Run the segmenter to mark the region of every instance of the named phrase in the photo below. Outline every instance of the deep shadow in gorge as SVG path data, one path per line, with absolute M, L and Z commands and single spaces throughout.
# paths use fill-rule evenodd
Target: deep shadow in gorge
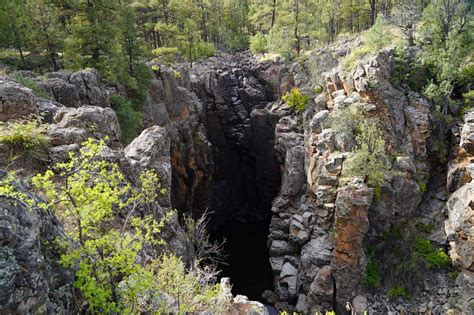
M 272 201 L 277 194 L 280 186 L 280 168 L 274 150 L 274 130 L 278 117 L 271 115 L 266 109 L 253 109 L 251 116 L 251 127 L 243 144 L 232 142 L 233 139 L 210 131 L 209 136 L 213 149 L 214 167 L 210 230 L 212 238 L 216 240 L 226 240 L 227 265 L 219 266 L 222 270 L 221 276 L 230 277 L 233 287 L 233 293 L 245 295 L 254 300 L 262 300 L 261 294 L 267 289 L 272 289 L 272 272 L 269 260 L 267 242 L 271 217 L 271 207 Z M 209 127 L 217 126 L 210 124 Z
M 269 260 L 267 242 L 270 222 L 272 217 L 271 204 L 279 190 L 281 181 L 280 167 L 274 148 L 275 127 L 280 117 L 267 108 L 274 98 L 273 93 L 258 77 L 258 73 L 247 69 L 234 67 L 226 71 L 212 71 L 200 73 L 200 84 L 196 87 L 197 93 L 205 108 L 206 133 L 209 141 L 212 145 L 212 159 L 213 163 L 211 197 L 209 209 L 211 216 L 208 228 L 212 239 L 221 241 L 226 240 L 225 250 L 227 255 L 227 265 L 221 265 L 221 277 L 230 277 L 234 294 L 246 295 L 253 300 L 262 300 L 261 294 L 267 289 L 272 289 L 272 272 Z

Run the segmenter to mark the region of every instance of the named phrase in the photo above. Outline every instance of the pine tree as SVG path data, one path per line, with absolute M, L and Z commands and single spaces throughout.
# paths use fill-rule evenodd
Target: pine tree
M 60 23 L 59 15 L 59 11 L 56 6 L 45 0 L 28 0 L 28 14 L 32 24 L 31 33 L 32 39 L 31 43 L 39 52 L 46 51 L 51 61 L 52 70 L 55 71 L 59 70 L 60 66 L 57 60 L 57 54 L 63 49 L 63 43 L 64 33 Z
M 22 64 L 25 65 L 25 50 L 30 42 L 31 24 L 27 12 L 26 2 L 22 0 L 9 0 L 0 2 L 0 30 L 3 46 L 10 47 L 14 47 L 19 53 Z

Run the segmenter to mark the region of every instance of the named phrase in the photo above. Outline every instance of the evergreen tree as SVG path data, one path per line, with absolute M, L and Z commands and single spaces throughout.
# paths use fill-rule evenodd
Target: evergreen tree
M 3 47 L 13 47 L 18 51 L 23 66 L 25 63 L 25 50 L 30 40 L 31 24 L 27 12 L 26 2 L 22 0 L 9 0 L 0 2 L 0 30 Z
M 57 60 L 57 54 L 63 49 L 63 43 L 64 33 L 60 23 L 59 12 L 58 8 L 47 0 L 28 0 L 28 13 L 31 18 L 30 20 L 32 24 L 31 33 L 32 39 L 31 44 L 39 51 L 46 51 L 51 61 L 52 70 L 55 71 L 59 70 L 60 66 Z
M 115 58 L 120 54 L 120 41 L 117 41 L 120 32 L 116 22 L 119 20 L 119 0 L 77 0 L 71 3 L 73 15 L 69 22 L 68 26 L 70 33 L 66 41 L 65 52 L 65 56 L 67 64 L 70 68 L 75 69 L 90 67 L 95 68 L 107 78 L 113 81 L 117 81 L 116 73 L 123 73 L 115 69 L 122 67 L 122 64 L 115 64 L 119 58 Z

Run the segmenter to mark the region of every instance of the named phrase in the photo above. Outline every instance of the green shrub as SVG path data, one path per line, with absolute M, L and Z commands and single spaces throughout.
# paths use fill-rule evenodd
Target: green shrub
M 380 267 L 377 261 L 371 259 L 368 263 L 366 269 L 366 275 L 363 280 L 364 285 L 369 288 L 376 288 L 380 286 L 381 282 Z
M 45 93 L 39 85 L 33 80 L 29 78 L 24 76 L 20 73 L 18 72 L 14 72 L 13 74 L 13 78 L 19 83 L 30 89 L 34 92 L 36 96 L 42 97 L 46 97 Z
M 315 94 L 319 94 L 323 92 L 324 90 L 324 88 L 322 86 L 318 85 L 314 87 L 313 91 Z
M 419 232 L 427 234 L 431 233 L 434 228 L 435 227 L 431 224 L 425 224 L 421 222 L 417 222 L 415 225 L 416 228 Z
M 0 143 L 4 143 L 16 150 L 24 150 L 34 158 L 43 159 L 47 154 L 47 149 L 50 145 L 50 138 L 46 133 L 48 126 L 47 124 L 43 124 L 39 119 L 33 117 L 29 119 L 10 120 L 6 122 L 0 122 Z
M 411 89 L 420 93 L 427 82 L 428 73 L 420 60 L 418 56 L 413 57 L 413 56 L 407 54 L 405 50 L 399 49 L 396 54 L 394 60 L 394 65 L 393 70 L 390 77 L 390 81 L 395 85 L 399 86 L 403 85 L 407 85 Z
M 361 122 L 365 119 L 363 112 L 359 108 L 355 106 L 350 106 L 348 107 L 344 107 L 334 110 L 330 113 L 329 120 L 330 125 L 333 132 L 338 135 L 344 139 L 348 140 L 353 138 L 356 132 L 360 131 L 360 126 Z
M 215 44 L 204 42 L 198 42 L 193 48 L 193 55 L 196 60 L 198 60 L 202 58 L 211 57 L 215 55 L 217 51 L 214 45 Z
M 382 239 L 386 241 L 389 240 L 403 240 L 405 236 L 405 224 L 400 223 L 398 224 L 392 224 L 389 229 L 389 230 L 384 232 L 382 235 Z
M 119 95 L 111 95 L 110 99 L 113 108 L 116 110 L 120 125 L 122 134 L 122 138 L 125 143 L 129 143 L 138 135 L 142 125 L 142 113 L 134 109 L 134 107 L 130 101 L 128 101 L 123 97 Z
M 181 259 L 171 254 L 162 255 L 164 242 L 161 232 L 162 228 L 176 216 L 174 211 L 165 212 L 156 205 L 166 190 L 161 187 L 158 176 L 152 171 L 145 171 L 139 175 L 139 184 L 134 188 L 120 170 L 118 164 L 107 160 L 103 156 L 106 142 L 89 139 L 77 153 L 70 153 L 68 162 L 56 164 L 54 168 L 58 173 L 49 170 L 32 178 L 33 185 L 60 219 L 69 223 L 65 225 L 69 236 L 75 242 L 73 246 L 66 246 L 60 260 L 61 264 L 75 271 L 75 285 L 87 302 L 86 306 L 90 313 L 123 314 L 172 312 L 177 313 L 198 313 L 205 310 L 210 310 L 214 313 L 220 313 L 221 304 L 215 302 L 219 287 L 215 283 L 215 273 L 212 269 L 201 267 L 196 263 L 186 268 Z M 155 305 L 161 303 L 163 293 L 169 294 L 178 304 L 178 309 L 157 310 Z M 140 254 L 148 259 L 138 260 Z M 127 218 L 118 222 L 118 217 Z
M 267 50 L 267 39 L 265 35 L 259 32 L 252 37 L 251 36 L 250 43 L 250 49 L 253 54 L 265 53 Z
M 294 108 L 298 111 L 304 110 L 309 101 L 309 97 L 306 95 L 301 93 L 300 89 L 296 87 L 293 87 L 291 91 L 286 93 L 282 96 L 282 100 L 284 101 L 286 105 L 292 108 Z
M 427 186 L 424 182 L 420 181 L 419 180 L 418 184 L 420 191 L 421 192 L 423 193 L 427 191 Z
M 392 30 L 384 18 L 378 18 L 375 24 L 368 30 L 362 33 L 363 45 L 352 50 L 350 54 L 343 58 L 342 62 L 344 70 L 348 72 L 354 69 L 357 64 L 360 60 L 366 56 L 379 50 L 393 43 L 395 37 L 392 32 Z
M 432 245 L 430 241 L 422 238 L 418 238 L 415 242 L 415 249 L 417 253 L 425 260 L 429 268 L 435 268 L 444 267 L 450 264 L 450 259 L 448 255 L 440 248 L 435 247 L 437 246 Z
M 405 299 L 409 299 L 410 297 L 410 296 L 404 287 L 391 287 L 387 292 L 387 296 L 390 298 L 395 298 L 400 297 Z
M 353 157 L 349 160 L 347 162 L 343 171 L 346 176 L 358 176 L 363 177 L 369 186 L 374 188 L 381 187 L 386 181 L 388 176 L 392 175 L 389 159 L 385 150 L 385 142 L 383 134 L 376 121 L 367 119 L 359 125 L 360 134 L 356 137 L 357 148 L 353 152 Z

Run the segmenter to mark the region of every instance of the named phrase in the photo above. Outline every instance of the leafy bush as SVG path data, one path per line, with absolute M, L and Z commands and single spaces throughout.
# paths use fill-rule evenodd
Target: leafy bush
M 382 131 L 380 129 L 377 122 L 372 120 L 367 119 L 359 125 L 360 131 L 356 138 L 357 147 L 353 152 L 353 157 L 347 161 L 344 171 L 345 175 L 354 176 L 360 176 L 364 178 L 369 186 L 375 188 L 379 188 L 385 183 L 386 179 L 391 173 L 391 168 L 389 160 L 385 150 L 385 142 Z
M 363 280 L 364 285 L 369 288 L 375 288 L 379 287 L 381 283 L 380 268 L 379 263 L 378 265 L 377 261 L 371 259 L 368 263 L 366 269 L 366 275 Z
M 111 95 L 110 99 L 113 108 L 116 110 L 120 125 L 122 133 L 122 138 L 125 143 L 131 142 L 138 134 L 141 128 L 142 122 L 142 113 L 134 109 L 134 107 L 130 101 L 128 101 L 123 97 L 119 95 Z
M 267 50 L 267 39 L 265 35 L 259 32 L 252 37 L 251 36 L 250 43 L 250 49 L 253 54 L 265 53 Z
M 292 108 L 294 108 L 298 111 L 304 110 L 309 101 L 309 97 L 306 95 L 301 93 L 300 89 L 296 87 L 293 87 L 291 91 L 286 93 L 282 96 L 282 100 L 284 101 L 286 105 Z
M 221 314 L 227 307 L 226 303 L 218 300 L 219 290 L 220 286 L 214 282 L 217 275 L 214 269 L 209 267 L 201 268 L 196 261 L 190 268 L 187 268 L 181 259 L 172 254 L 164 254 L 156 263 L 153 267 L 153 272 L 158 290 L 176 298 L 176 305 L 174 309 L 165 309 L 166 313 L 170 312 L 178 314 L 208 312 L 212 314 Z
M 387 295 L 390 298 L 395 298 L 400 297 L 405 299 L 409 299 L 410 297 L 410 296 L 404 287 L 393 287 L 388 290 Z
M 174 211 L 165 212 L 159 208 L 158 201 L 165 191 L 160 185 L 158 176 L 152 171 L 145 171 L 141 174 L 138 187 L 134 188 L 120 171 L 118 165 L 102 157 L 106 142 L 88 139 L 78 153 L 70 152 L 70 161 L 54 165 L 55 174 L 51 169 L 32 178 L 33 185 L 63 222 L 71 239 L 75 241 L 75 246 L 64 246 L 65 253 L 61 256 L 61 263 L 75 271 L 75 286 L 80 290 L 87 302 L 87 306 L 90 313 L 155 313 L 159 311 L 156 304 L 161 302 L 164 311 L 170 311 L 163 293 L 168 293 L 178 304 L 177 313 L 217 309 L 219 305 L 214 301 L 218 291 L 214 284 L 215 272 L 209 268 L 201 268 L 196 264 L 187 269 L 181 260 L 171 254 L 160 256 L 164 242 L 161 235 L 161 230 L 175 215 Z M 139 253 L 148 258 L 144 261 L 139 259 Z M 116 220 L 121 217 L 126 220 Z
M 224 247 L 225 241 L 219 242 L 212 241 L 208 233 L 208 225 L 210 220 L 208 212 L 204 212 L 202 216 L 196 220 L 190 215 L 184 214 L 183 219 L 183 223 L 182 225 L 184 230 L 183 243 L 186 244 L 187 250 L 192 262 L 204 262 L 214 266 L 226 264 L 226 257 L 224 253 Z
M 428 265 L 428 268 L 435 268 L 442 267 L 446 266 L 450 264 L 450 257 L 440 248 L 435 247 L 437 246 L 432 245 L 430 241 L 422 238 L 418 238 L 415 243 L 415 248 L 417 253 L 425 260 Z
M 45 93 L 39 85 L 33 80 L 25 76 L 18 72 L 14 72 L 12 76 L 17 82 L 32 90 L 34 94 L 40 97 L 46 97 Z
M 289 59 L 294 56 L 294 46 L 292 41 L 287 39 L 292 38 L 293 34 L 293 30 L 291 28 L 283 26 L 279 26 L 277 27 L 273 27 L 270 31 L 267 38 L 267 47 L 268 51 L 279 54 L 284 57 Z
M 0 143 L 4 143 L 14 149 L 19 151 L 24 150 L 33 157 L 39 159 L 43 159 L 47 153 L 47 149 L 50 145 L 50 138 L 46 133 L 48 125 L 44 124 L 38 119 L 32 117 L 29 119 L 10 120 L 6 122 L 0 122 Z
M 395 85 L 399 86 L 406 85 L 411 89 L 420 93 L 427 82 L 428 74 L 428 70 L 423 65 L 418 56 L 412 56 L 406 53 L 406 51 L 402 49 L 398 49 L 394 59 L 394 65 L 393 70 L 390 77 L 390 81 Z
M 203 42 L 199 42 L 195 45 L 193 53 L 195 59 L 197 60 L 202 58 L 211 57 L 215 55 L 217 51 L 215 47 L 212 43 Z
M 4 175 L 0 174 L 0 195 L 9 197 L 15 199 L 24 203 L 30 206 L 38 206 L 38 204 L 35 204 L 35 200 L 25 193 L 17 189 L 18 185 L 17 180 L 14 173 L 7 173 Z

